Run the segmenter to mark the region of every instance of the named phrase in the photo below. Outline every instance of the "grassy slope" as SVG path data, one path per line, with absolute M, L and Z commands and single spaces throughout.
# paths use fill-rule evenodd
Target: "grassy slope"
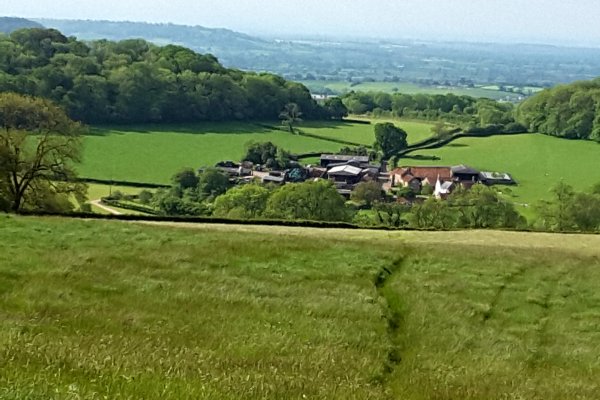
M 285 149 L 295 153 L 317 152 L 322 151 L 331 152 L 339 150 L 343 145 L 325 140 L 291 134 L 282 131 L 266 129 L 255 124 L 243 123 L 229 123 L 211 124 L 207 123 L 192 125 L 153 125 L 94 129 L 91 135 L 85 137 L 84 159 L 79 171 L 82 176 L 90 178 L 152 183 L 169 183 L 171 175 L 183 167 L 199 167 L 211 165 L 224 160 L 238 160 L 242 157 L 245 144 L 250 141 L 271 141 Z M 374 140 L 372 125 L 331 122 L 306 122 L 300 126 L 306 132 L 329 138 L 334 138 L 371 145 Z M 410 141 L 417 141 L 430 134 L 430 125 L 426 123 L 408 122 L 396 122 L 408 131 Z
M 392 122 L 406 131 L 408 135 L 407 139 L 409 143 L 417 142 L 431 136 L 432 134 L 431 129 L 433 125 L 429 123 L 425 122 L 385 119 L 377 119 L 357 117 L 352 116 L 352 119 L 358 119 L 372 121 L 370 125 L 366 124 L 346 123 L 332 122 L 328 123 L 318 122 L 307 122 L 302 124 L 301 129 L 309 133 L 329 138 L 339 139 L 369 145 L 374 144 L 374 124 L 380 122 Z
M 333 151 L 339 149 L 341 145 L 327 141 L 289 134 L 285 132 L 266 129 L 253 124 L 235 123 L 225 124 L 206 124 L 175 126 L 142 126 L 101 129 L 95 129 L 94 135 L 86 136 L 83 162 L 79 172 L 84 177 L 155 183 L 168 183 L 172 175 L 178 170 L 184 167 L 199 167 L 212 165 L 221 160 L 239 160 L 243 154 L 244 145 L 250 141 L 271 141 L 292 152 Z
M 109 398 L 290 398 L 367 399 L 371 398 L 450 399 L 526 398 L 530 399 L 597 398 L 599 362 L 600 300 L 595 288 L 600 277 L 600 237 L 491 232 L 438 233 L 346 231 L 273 227 L 184 225 L 185 229 L 109 222 L 0 217 L 0 240 L 5 246 L 0 259 L 0 398 L 44 398 Z M 376 290 L 374 277 L 384 266 L 392 270 L 396 259 L 405 260 Z
M 550 188 L 561 180 L 572 185 L 578 189 L 587 189 L 593 184 L 600 181 L 600 171 L 598 167 L 600 158 L 600 147 L 597 143 L 585 141 L 573 141 L 535 134 L 525 134 L 513 136 L 498 136 L 490 138 L 469 138 L 461 139 L 443 148 L 418 152 L 414 154 L 441 157 L 436 161 L 405 159 L 400 162 L 407 165 L 446 165 L 467 164 L 481 170 L 508 172 L 519 182 L 519 186 L 513 188 L 516 203 L 533 203 L 540 198 L 548 198 Z

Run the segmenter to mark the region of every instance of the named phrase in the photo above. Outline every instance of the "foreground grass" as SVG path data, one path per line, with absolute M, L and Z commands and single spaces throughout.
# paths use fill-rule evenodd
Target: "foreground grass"
M 147 399 L 218 398 L 380 398 L 384 390 L 380 382 L 389 345 L 371 277 L 383 260 L 372 253 L 363 254 L 352 244 L 339 241 L 323 247 L 319 241 L 296 242 L 280 236 L 211 231 L 203 232 L 145 227 L 130 224 L 1 217 L 0 238 L 3 247 L 0 262 L 0 399 L 45 398 L 143 398 Z
M 600 367 L 600 298 L 595 290 L 600 279 L 600 236 L 535 234 L 498 232 L 380 232 L 267 227 L 180 224 L 154 226 L 119 222 L 77 221 L 0 216 L 0 377 L 0 398 L 90 398 L 361 399 L 468 399 L 523 398 L 532 399 L 597 398 Z
M 542 198 L 550 198 L 550 189 L 559 182 L 564 181 L 579 190 L 586 190 L 600 180 L 600 171 L 598 164 L 600 157 L 600 145 L 594 142 L 579 140 L 567 140 L 539 134 L 522 134 L 524 135 L 498 136 L 487 138 L 468 138 L 460 139 L 442 148 L 417 152 L 412 155 L 433 156 L 441 158 L 435 161 L 426 160 L 404 159 L 400 163 L 410 165 L 449 165 L 466 164 L 481 170 L 511 173 L 519 184 L 510 190 L 514 202 L 531 204 Z

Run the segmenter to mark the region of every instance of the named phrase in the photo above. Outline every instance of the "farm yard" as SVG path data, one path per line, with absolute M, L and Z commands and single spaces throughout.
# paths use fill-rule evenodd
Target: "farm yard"
M 451 232 L 384 232 L 241 226 L 195 225 L 152 226 L 121 222 L 80 221 L 54 218 L 1 216 L 0 293 L 3 306 L 0 327 L 0 397 L 9 399 L 121 397 L 153 399 L 205 398 L 372 399 L 477 399 L 492 398 L 563 399 L 568 398 L 595 399 L 598 394 L 600 301 L 596 289 L 599 279 L 599 236 L 536 234 L 487 231 Z M 30 247 L 31 232 L 36 232 L 36 245 Z

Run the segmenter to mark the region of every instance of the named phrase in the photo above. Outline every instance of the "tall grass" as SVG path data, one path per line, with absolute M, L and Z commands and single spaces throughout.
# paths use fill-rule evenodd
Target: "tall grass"
M 272 227 L 187 225 L 153 226 L 122 222 L 76 221 L 48 218 L 0 217 L 0 398 L 5 399 L 285 399 L 468 399 L 523 398 L 532 399 L 597 398 L 600 367 L 600 298 L 596 290 L 600 277 L 600 236 L 568 236 L 494 232 L 436 233 L 373 232 Z

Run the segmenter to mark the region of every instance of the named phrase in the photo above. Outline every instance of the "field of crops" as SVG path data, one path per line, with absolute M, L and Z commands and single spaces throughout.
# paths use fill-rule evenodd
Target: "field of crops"
M 217 162 L 227 160 L 239 161 L 243 155 L 245 144 L 251 141 L 263 142 L 270 141 L 293 153 L 322 152 L 335 152 L 345 145 L 327 140 L 334 139 L 372 145 L 374 141 L 373 125 L 338 122 L 307 122 L 300 125 L 300 129 L 308 133 L 323 136 L 323 140 L 316 138 L 297 135 L 251 123 L 233 123 L 182 125 L 159 125 L 95 128 L 84 139 L 84 153 L 83 162 L 79 169 L 81 176 L 89 178 L 149 183 L 169 183 L 170 177 L 181 168 L 186 167 L 198 168 L 213 165 Z M 430 134 L 430 125 L 425 123 L 405 122 L 397 122 L 409 132 L 409 140 L 418 140 Z
M 471 399 L 512 398 L 541 399 L 597 399 L 600 369 L 600 297 L 596 291 L 600 276 L 600 236 L 534 234 L 499 232 L 378 232 L 269 227 L 202 225 L 147 226 L 128 223 L 0 216 L 0 316 L 0 399 L 42 398 L 247 399 Z
M 600 180 L 600 144 L 593 142 L 561 139 L 539 134 L 522 134 L 524 135 L 498 136 L 487 138 L 466 138 L 458 140 L 440 149 L 421 151 L 412 154 L 441 158 L 433 161 L 427 160 L 403 159 L 400 163 L 410 165 L 449 165 L 466 164 L 480 170 L 502 172 L 509 172 L 519 184 L 510 190 L 514 201 L 518 203 L 533 203 L 540 198 L 548 198 L 550 188 L 561 180 L 581 190 L 587 189 Z

